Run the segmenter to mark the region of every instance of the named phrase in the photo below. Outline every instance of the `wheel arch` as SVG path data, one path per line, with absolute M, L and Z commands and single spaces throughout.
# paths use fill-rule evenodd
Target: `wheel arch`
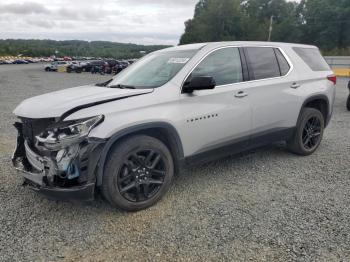
M 100 158 L 99 165 L 97 170 L 96 185 L 101 187 L 104 170 L 108 155 L 111 150 L 116 143 L 131 136 L 138 135 L 147 135 L 158 139 L 164 143 L 169 149 L 173 157 L 174 161 L 175 171 L 177 172 L 180 167 L 180 164 L 184 158 L 184 153 L 182 144 L 181 139 L 177 131 L 174 126 L 168 123 L 164 122 L 153 122 L 133 126 L 123 129 L 117 132 L 108 139 L 102 151 Z
M 327 126 L 330 120 L 330 112 L 331 112 L 329 100 L 327 96 L 325 95 L 317 95 L 309 97 L 305 100 L 301 108 L 299 116 L 299 118 L 302 110 L 302 109 L 307 107 L 316 109 L 320 111 L 324 117 L 325 123 L 325 127 Z

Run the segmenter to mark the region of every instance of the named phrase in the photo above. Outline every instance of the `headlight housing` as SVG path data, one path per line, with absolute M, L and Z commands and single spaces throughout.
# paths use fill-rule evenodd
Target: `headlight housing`
M 43 133 L 36 137 L 37 141 L 37 146 L 42 146 L 47 149 L 51 151 L 56 151 L 81 142 L 88 136 L 91 130 L 101 123 L 104 119 L 104 115 L 100 115 L 91 118 L 57 123 L 53 125 L 46 129 Z

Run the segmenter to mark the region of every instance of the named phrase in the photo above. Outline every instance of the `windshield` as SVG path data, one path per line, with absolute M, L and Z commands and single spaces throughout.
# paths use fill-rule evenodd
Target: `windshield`
M 155 53 L 149 55 L 145 57 L 133 65 L 129 68 L 117 75 L 114 79 L 109 85 L 109 87 L 120 87 L 143 88 L 156 88 L 161 86 L 165 84 L 173 78 L 195 54 L 199 50 L 186 50 L 184 51 L 174 51 Z

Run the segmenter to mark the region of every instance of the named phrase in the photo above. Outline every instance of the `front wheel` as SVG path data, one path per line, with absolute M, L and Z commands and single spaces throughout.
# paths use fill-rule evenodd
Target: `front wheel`
M 292 139 L 288 143 L 288 147 L 293 153 L 304 156 L 310 155 L 314 153 L 317 149 L 322 141 L 324 130 L 324 124 L 325 126 L 324 118 L 321 112 L 313 108 L 304 108 L 301 113 L 295 132 Z
M 101 191 L 105 198 L 114 206 L 127 211 L 136 211 L 144 209 L 153 205 L 162 198 L 169 188 L 174 174 L 174 165 L 172 156 L 169 150 L 160 140 L 144 135 L 134 136 L 122 141 L 113 148 L 109 155 L 104 172 L 103 181 Z
M 347 101 L 347 110 L 350 111 L 350 96 L 349 94 Z

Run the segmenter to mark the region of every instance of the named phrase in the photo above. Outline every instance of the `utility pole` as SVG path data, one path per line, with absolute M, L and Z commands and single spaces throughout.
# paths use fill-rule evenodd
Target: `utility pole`
M 274 17 L 273 14 L 270 18 L 270 24 L 269 28 L 268 41 L 269 43 L 271 40 L 271 39 L 273 28 L 273 21 Z

